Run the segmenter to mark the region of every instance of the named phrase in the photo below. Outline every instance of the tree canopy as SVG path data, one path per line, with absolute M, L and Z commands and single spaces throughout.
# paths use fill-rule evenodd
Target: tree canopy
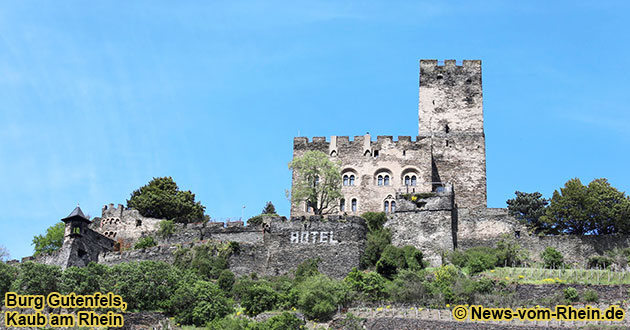
M 594 180 L 585 187 L 577 177 L 566 182 L 564 187 L 559 190 L 554 191 L 550 204 L 541 220 L 560 233 L 583 235 L 590 234 L 601 234 L 630 233 L 630 198 L 610 185 L 606 179 L 602 178 Z
M 42 253 L 50 253 L 59 250 L 62 246 L 64 237 L 65 225 L 63 222 L 59 222 L 54 225 L 48 228 L 45 235 L 38 235 L 33 238 L 32 245 L 34 245 L 34 257 Z
M 541 193 L 538 192 L 530 193 L 515 191 L 516 197 L 507 201 L 508 209 L 509 214 L 515 217 L 537 232 L 543 232 L 547 229 L 547 224 L 540 221 L 540 219 L 545 213 L 545 209 L 549 203 L 548 199 L 543 198 Z
M 341 186 L 340 163 L 331 161 L 326 154 L 320 151 L 307 151 L 300 157 L 294 158 L 289 164 L 289 168 L 294 171 L 294 182 L 291 194 L 291 201 L 295 204 L 302 202 L 306 202 L 313 210 L 316 215 L 332 213 L 337 210 L 338 200 L 342 197 L 341 190 Z
M 162 177 L 160 178 L 154 178 L 146 185 L 136 190 L 131 194 L 131 198 L 127 201 L 127 207 L 137 209 L 143 216 L 161 219 L 173 220 L 179 223 L 188 223 L 203 220 L 205 207 L 199 202 L 195 202 L 195 195 L 190 191 L 181 191 L 177 185 L 171 177 Z

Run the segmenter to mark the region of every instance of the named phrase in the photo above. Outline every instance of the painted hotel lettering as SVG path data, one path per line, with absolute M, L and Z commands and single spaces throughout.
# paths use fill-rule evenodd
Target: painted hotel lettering
M 296 231 L 291 233 L 290 242 L 293 243 L 303 243 L 307 244 L 322 243 L 335 244 L 339 242 L 334 239 L 334 231 Z

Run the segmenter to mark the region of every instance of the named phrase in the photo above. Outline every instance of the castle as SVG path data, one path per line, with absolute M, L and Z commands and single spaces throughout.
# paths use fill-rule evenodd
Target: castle
M 322 137 L 315 137 L 310 141 L 304 137 L 296 137 L 294 141 L 293 158 L 300 157 L 307 151 L 323 151 L 332 159 L 341 161 L 342 190 L 343 198 L 334 210 L 339 214 L 361 214 L 369 211 L 395 213 L 397 204 L 396 195 L 402 193 L 424 193 L 448 191 L 453 195 L 456 208 L 486 208 L 486 188 L 485 138 L 484 134 L 481 60 L 464 60 L 462 65 L 457 65 L 455 60 L 447 60 L 440 66 L 436 60 L 420 60 L 419 107 L 419 129 L 417 137 L 401 136 L 395 141 L 392 136 L 379 136 L 372 142 L 370 135 L 356 136 L 351 140 L 346 136 L 332 136 L 329 141 Z M 304 202 L 291 204 L 291 215 L 298 216 L 313 214 L 313 210 Z M 293 182 L 295 186 L 297 173 L 293 172 Z
M 65 219 L 66 231 L 62 248 L 54 254 L 37 256 L 36 261 L 64 267 L 85 265 L 91 261 L 106 264 L 146 260 L 173 262 L 175 250 L 211 242 L 238 242 L 239 249 L 228 258 L 229 267 L 237 275 L 256 273 L 260 275 L 276 275 L 288 273 L 304 260 L 320 258 L 320 272 L 335 277 L 343 277 L 354 267 L 358 267 L 366 245 L 367 225 L 358 215 L 368 211 L 388 212 L 388 220 L 384 225 L 391 229 L 393 246 L 411 245 L 421 250 L 425 258 L 433 267 L 442 264 L 445 252 L 477 246 L 492 246 L 506 237 L 516 240 L 535 260 L 546 246 L 552 246 L 565 255 L 567 262 L 584 263 L 587 258 L 617 247 L 630 247 L 630 236 L 595 237 L 591 236 L 533 236 L 503 208 L 487 208 L 485 146 L 483 119 L 481 62 L 464 60 L 461 66 L 448 59 L 441 65 L 435 60 L 420 60 L 419 113 L 418 137 L 399 136 L 395 142 L 391 136 L 379 136 L 374 142 L 368 135 L 355 137 L 352 141 L 346 136 L 332 136 L 328 142 L 324 137 L 294 139 L 294 159 L 311 150 L 324 151 L 330 158 L 340 160 L 343 198 L 326 220 L 312 212 L 305 203 L 291 205 L 291 217 L 264 216 L 262 224 L 245 226 L 243 222 L 178 224 L 175 233 L 166 237 L 155 235 L 162 220 L 144 217 L 136 210 L 110 204 L 103 207 L 101 217 L 89 220 L 77 206 Z M 156 236 L 158 246 L 142 249 L 132 249 L 133 244 L 144 236 Z

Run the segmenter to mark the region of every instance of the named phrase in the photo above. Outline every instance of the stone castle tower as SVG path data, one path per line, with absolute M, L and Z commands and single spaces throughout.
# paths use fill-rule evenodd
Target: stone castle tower
M 352 140 L 347 136 L 333 136 L 327 141 L 325 137 L 314 137 L 311 142 L 305 137 L 294 137 L 293 157 L 299 157 L 307 151 L 316 150 L 324 152 L 333 160 L 341 160 L 342 191 L 343 197 L 334 213 L 358 215 L 370 211 L 396 212 L 397 195 L 404 193 L 432 193 L 449 194 L 454 198 L 455 208 L 486 208 L 486 196 L 485 137 L 483 123 L 481 60 L 464 60 L 462 65 L 457 65 L 455 60 L 447 60 L 441 65 L 435 60 L 420 60 L 419 114 L 419 134 L 414 140 L 409 136 L 398 136 L 397 141 L 391 136 L 379 136 L 372 142 L 370 135 L 356 136 Z M 291 205 L 291 216 L 312 215 L 312 210 L 303 202 Z M 293 173 L 293 183 L 297 174 Z

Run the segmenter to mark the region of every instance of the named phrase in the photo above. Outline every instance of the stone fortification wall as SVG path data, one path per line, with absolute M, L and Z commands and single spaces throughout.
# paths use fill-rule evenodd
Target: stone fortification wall
M 259 275 L 277 275 L 289 273 L 304 261 L 313 258 L 321 258 L 320 271 L 330 276 L 343 277 L 354 267 L 358 267 L 360 258 L 364 251 L 367 231 L 365 222 L 362 218 L 333 216 L 327 219 L 321 219 L 317 217 L 288 220 L 282 216 L 264 220 L 266 225 L 249 227 L 236 225 L 225 226 L 211 223 L 204 226 L 200 224 L 178 229 L 181 230 L 171 237 L 160 241 L 160 245 L 145 249 L 102 253 L 99 257 L 99 262 L 110 265 L 130 261 L 155 260 L 173 263 L 173 253 L 179 245 L 186 248 L 210 240 L 229 241 L 239 242 L 240 251 L 229 258 L 230 269 L 237 275 L 255 273 Z
M 463 249 L 479 246 L 495 246 L 497 242 L 505 238 L 512 238 L 523 248 L 529 251 L 530 258 L 534 261 L 540 261 L 540 255 L 546 247 L 553 247 L 562 253 L 567 263 L 575 263 L 583 267 L 589 258 L 596 255 L 603 255 L 607 251 L 616 248 L 625 248 L 630 247 L 630 235 L 590 236 L 563 235 L 551 236 L 538 236 L 529 234 L 527 228 L 512 217 L 508 215 L 507 209 L 442 209 L 434 208 L 417 210 L 410 212 L 397 212 L 391 216 L 385 226 L 392 230 L 392 243 L 397 246 L 412 245 L 420 249 L 433 267 L 441 264 L 441 255 L 456 248 Z M 408 208 L 405 202 L 401 201 L 402 209 Z

